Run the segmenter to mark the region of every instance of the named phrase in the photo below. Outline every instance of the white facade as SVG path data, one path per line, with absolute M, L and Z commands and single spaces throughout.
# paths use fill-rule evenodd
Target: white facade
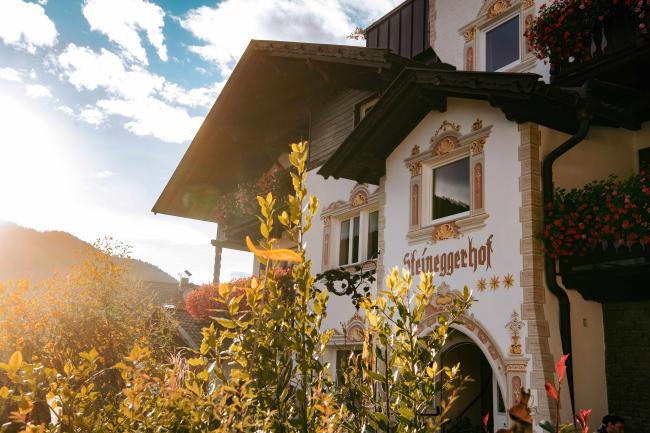
M 499 385 L 507 408 L 516 401 L 516 384 L 533 388 L 533 406 L 539 404 L 537 422 L 549 415 L 548 398 L 543 392 L 544 377 L 540 376 L 541 359 L 545 359 L 546 371 L 562 356 L 558 301 L 542 281 L 542 292 L 532 296 L 541 297 L 542 311 L 534 318 L 535 328 L 528 329 L 530 311 L 524 311 L 525 295 L 520 280 L 541 265 L 531 263 L 524 257 L 523 214 L 531 195 L 522 184 L 531 170 L 537 183 L 534 193 L 540 193 L 539 165 L 530 168 L 531 162 L 522 162 L 521 148 L 526 140 L 519 124 L 507 120 L 503 112 L 485 102 L 449 98 L 446 113 L 432 112 L 419 123 L 386 160 L 386 174 L 379 186 L 369 186 L 369 194 L 378 194 L 380 217 L 378 283 L 382 285 L 384 272 L 394 266 L 409 267 L 413 259 L 423 258 L 422 271 L 427 256 L 440 256 L 469 249 L 470 240 L 477 248 L 489 242 L 492 249 L 490 266 L 463 266 L 444 276 L 439 267 L 435 283 L 445 291 L 461 290 L 466 285 L 472 290 L 476 301 L 469 315 L 477 328 L 460 327 L 461 331 L 479 346 L 493 369 L 495 384 Z M 461 134 L 471 134 L 477 118 L 488 130 L 483 149 L 483 220 L 445 239 L 434 241 L 433 228 L 447 221 L 430 221 L 426 216 L 429 179 L 424 174 L 419 192 L 424 196 L 418 212 L 430 229 L 414 240 L 408 233 L 411 228 L 413 175 L 407 163 L 417 145 L 420 152 L 430 151 L 437 130 L 446 122 L 459 126 Z M 460 69 L 483 70 L 485 65 L 480 53 L 485 49 L 485 33 L 506 20 L 518 15 L 523 30 L 527 19 L 535 13 L 541 3 L 532 1 L 430 0 L 430 14 L 432 18 L 431 43 L 440 58 Z M 642 131 L 634 132 L 594 127 L 586 140 L 562 157 L 555 166 L 556 186 L 568 188 L 581 186 L 590 181 L 604 178 L 611 174 L 626 176 L 634 173 L 638 168 L 637 150 L 646 146 L 650 129 L 647 125 Z M 599 419 L 607 413 L 603 321 L 601 304 L 583 299 L 577 292 L 568 290 L 571 304 L 572 353 L 575 389 L 575 409 L 593 408 L 592 419 Z M 316 272 L 336 266 L 336 230 L 326 230 L 324 219 L 318 218 L 306 239 L 309 253 Z M 348 180 L 322 179 L 314 169 L 308 177 L 308 190 L 319 198 L 322 211 L 337 202 L 349 202 L 355 183 Z M 326 327 L 339 330 L 357 322 L 356 312 L 349 299 L 332 295 Z M 533 57 L 522 36 L 520 61 L 499 72 L 534 72 L 548 79 L 548 66 Z M 539 161 L 570 136 L 544 127 L 533 125 L 533 131 L 539 131 Z M 517 344 L 507 326 L 514 312 L 524 319 L 520 334 L 521 354 L 512 346 Z M 326 355 L 335 374 L 336 350 L 345 346 L 339 337 Z M 527 347 L 530 338 L 540 338 L 548 342 L 550 353 L 539 353 L 539 347 Z M 507 423 L 507 417 L 497 409 L 496 397 L 494 401 L 495 429 Z M 571 420 L 571 406 L 566 402 L 562 408 L 561 419 Z M 503 15 L 490 16 L 490 9 L 503 4 Z M 569 394 L 564 386 L 563 401 L 569 402 Z M 467 48 L 474 50 L 469 64 Z M 327 220 L 334 228 L 339 220 Z M 423 173 L 431 168 L 423 164 Z M 323 258 L 329 250 L 329 261 Z

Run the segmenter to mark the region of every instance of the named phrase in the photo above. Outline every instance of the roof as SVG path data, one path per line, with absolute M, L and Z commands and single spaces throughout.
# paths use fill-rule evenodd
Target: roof
M 170 314 L 178 323 L 178 333 L 188 346 L 193 349 L 198 349 L 203 341 L 202 329 L 210 325 L 210 321 L 197 321 L 186 311 L 182 308 L 168 306 L 167 310 Z
M 153 208 L 153 212 L 214 222 L 212 210 L 220 192 L 226 192 L 242 181 L 247 180 L 269 168 L 290 143 L 309 136 L 310 112 L 343 88 L 376 89 L 383 87 L 393 80 L 404 67 L 422 64 L 393 54 L 389 50 L 351 46 L 290 42 L 253 40 L 248 46 L 175 171 Z
M 584 102 L 584 88 L 564 88 L 546 84 L 536 74 L 453 71 L 446 71 L 417 68 L 406 68 L 384 92 L 374 108 L 363 119 L 319 171 L 323 177 L 347 178 L 362 183 L 378 184 L 380 179 L 385 173 L 385 160 L 402 141 L 431 110 L 445 111 L 448 98 L 452 97 L 487 101 L 502 110 L 508 120 L 521 123 L 530 121 L 570 134 L 575 133 L 579 127 L 578 112 Z M 594 124 L 632 129 L 639 129 L 642 119 L 635 115 L 634 110 L 627 110 L 628 102 L 617 97 L 617 93 L 602 82 L 599 93 L 610 96 L 602 101 L 594 118 Z M 598 90 L 600 86 L 593 84 L 594 90 Z

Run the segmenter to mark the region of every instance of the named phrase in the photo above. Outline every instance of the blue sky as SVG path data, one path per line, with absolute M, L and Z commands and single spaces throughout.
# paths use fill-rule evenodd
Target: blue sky
M 349 44 L 357 42 L 344 38 L 358 25 L 366 25 L 395 6 L 399 0 L 177 0 L 173 1 L 117 0 L 0 0 L 0 219 L 40 230 L 65 230 L 89 242 L 108 235 L 132 246 L 133 256 L 155 264 L 174 276 L 188 268 L 194 275 L 193 281 L 199 283 L 211 280 L 214 255 L 209 242 L 216 232 L 216 225 L 150 213 L 152 207 L 250 39 L 270 39 Z M 228 251 L 224 252 L 222 274 L 226 278 L 251 271 L 250 254 Z

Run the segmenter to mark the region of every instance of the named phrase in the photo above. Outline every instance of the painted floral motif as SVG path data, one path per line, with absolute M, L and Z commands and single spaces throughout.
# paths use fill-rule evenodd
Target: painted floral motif
M 497 276 L 495 276 L 490 279 L 490 287 L 492 290 L 496 290 L 500 287 L 501 281 L 500 283 L 500 278 Z
M 479 292 L 483 292 L 486 290 L 487 286 L 487 282 L 485 278 L 480 278 L 477 282 L 477 283 L 476 287 Z
M 503 277 L 503 286 L 508 289 L 513 287 L 514 285 L 514 277 L 511 273 L 507 274 Z

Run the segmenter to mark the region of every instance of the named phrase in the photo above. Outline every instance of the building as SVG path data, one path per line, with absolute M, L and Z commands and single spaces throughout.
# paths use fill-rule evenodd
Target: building
M 219 227 L 216 242 L 215 280 L 218 276 L 221 248 L 244 248 L 243 236 L 256 231 L 255 221 L 224 208 L 224 199 L 274 168 L 286 167 L 287 144 L 303 138 L 310 141 L 309 191 L 321 200 L 320 216 L 306 240 L 317 271 L 363 263 L 374 265 L 379 282 L 390 266 L 405 266 L 413 272 L 435 271 L 439 293 L 429 312 L 432 319 L 467 284 L 478 301 L 442 355 L 444 362 L 459 361 L 476 380 L 453 414 L 477 426 L 482 412 L 493 412 L 495 430 L 509 423 L 505 408 L 516 403 L 521 386 L 532 389 L 537 421 L 555 418 L 543 383 L 555 381 L 555 362 L 564 353 L 570 353 L 568 374 L 561 419 L 572 420 L 571 409 L 592 408 L 594 420 L 611 411 L 628 417 L 628 430 L 639 431 L 650 422 L 648 352 L 637 349 L 650 343 L 650 261 L 645 238 L 610 244 L 558 260 L 544 252 L 545 204 L 554 202 L 554 187 L 573 188 L 614 175 L 624 178 L 638 173 L 650 146 L 650 113 L 647 78 L 650 64 L 648 39 L 631 34 L 632 46 L 620 40 L 627 34 L 598 27 L 591 50 L 601 51 L 603 31 L 607 40 L 603 55 L 578 63 L 550 66 L 536 58 L 524 32 L 533 21 L 542 2 L 531 0 L 408 0 L 367 28 L 366 47 L 252 40 L 152 211 L 208 221 L 237 216 Z M 348 296 L 333 297 L 327 326 L 338 330 L 344 322 L 349 337 L 337 336 L 327 354 L 334 375 L 338 360 L 355 348 L 354 335 L 363 324 Z M 570 221 L 571 226 L 585 223 L 577 213 Z M 641 209 L 641 225 L 647 229 L 648 214 Z

